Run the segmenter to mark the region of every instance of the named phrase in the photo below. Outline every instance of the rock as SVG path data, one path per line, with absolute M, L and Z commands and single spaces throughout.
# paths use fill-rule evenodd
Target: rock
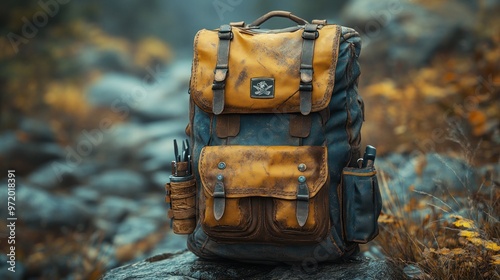
M 155 187 L 163 192 L 165 184 L 169 181 L 169 177 L 171 174 L 171 172 L 161 171 L 160 171 L 153 173 L 151 176 L 151 180 Z
M 431 279 L 432 277 L 424 272 L 422 269 L 415 265 L 411 264 L 408 265 L 403 268 L 403 271 L 409 279 Z
M 100 205 L 98 206 L 97 210 L 97 214 L 99 217 L 114 223 L 118 223 L 122 221 L 129 213 L 136 211 L 139 207 L 138 203 L 130 199 L 118 197 L 111 197 L 113 196 L 104 198 Z
M 59 160 L 51 162 L 42 167 L 33 174 L 34 178 L 27 178 L 33 180 L 37 184 L 41 186 L 49 186 L 53 182 L 66 187 L 87 181 L 89 177 L 99 172 L 103 168 L 102 163 L 97 163 L 91 157 L 81 158 L 76 158 L 74 154 L 70 157 L 66 156 L 66 160 Z M 45 173 L 48 177 L 43 177 Z
M 145 124 L 133 123 L 129 123 L 117 124 L 109 133 L 105 134 L 102 143 L 97 148 L 97 156 L 106 158 L 106 164 L 107 168 L 124 168 L 123 162 L 126 161 L 132 164 L 143 166 L 144 156 L 141 150 L 151 142 L 158 141 L 162 139 L 182 139 L 185 135 L 184 131 L 187 123 L 174 120 L 169 121 L 163 121 Z M 158 151 L 154 157 L 161 156 Z M 173 154 L 164 156 L 173 158 Z M 172 146 L 172 142 L 170 142 L 169 146 Z
M 146 181 L 143 176 L 136 172 L 130 170 L 122 169 L 114 170 L 107 171 L 103 173 L 92 178 L 89 183 L 89 187 L 98 191 L 102 194 L 107 195 L 112 195 L 124 197 L 137 197 L 142 195 L 147 192 L 148 186 Z
M 110 134 L 106 136 L 103 143 L 106 148 L 123 149 L 135 149 L 148 142 L 153 141 L 167 137 L 177 136 L 183 134 L 187 123 L 184 123 L 172 121 L 164 121 L 162 122 L 157 122 L 149 124 L 126 123 L 117 125 Z
M 384 0 L 380 1 L 354 0 L 347 3 L 341 13 L 346 25 L 355 28 L 362 35 L 363 47 L 361 62 L 378 61 L 383 57 L 387 63 L 400 67 L 411 68 L 423 65 L 428 62 L 437 50 L 457 46 L 458 40 L 464 38 L 464 31 L 473 28 L 474 21 L 472 19 L 474 14 L 459 4 L 455 5 L 447 5 L 438 11 L 430 11 L 420 5 L 405 1 Z M 460 7 L 460 16 L 450 10 L 450 6 L 455 8 Z
M 132 212 L 137 211 L 138 207 L 138 203 L 130 199 L 123 198 L 119 197 L 106 197 L 102 201 L 97 208 L 96 213 L 96 217 L 94 221 L 96 228 L 100 230 L 104 234 L 105 238 L 112 238 L 115 233 L 120 226 L 120 222 L 121 222 Z
M 470 210 L 468 198 L 473 194 L 479 190 L 480 184 L 477 170 L 461 159 L 433 153 L 428 154 L 416 156 L 404 155 L 392 155 L 385 157 L 380 157 L 375 164 L 379 172 L 379 184 L 381 188 L 382 200 L 389 206 L 400 205 L 400 207 L 407 205 L 411 205 L 412 212 L 405 213 L 405 217 L 408 217 L 418 221 L 431 214 L 439 207 L 452 210 L 454 214 Z M 385 188 L 381 174 L 388 175 L 385 176 L 388 188 Z M 437 207 L 429 207 L 429 204 L 435 205 Z M 486 190 L 483 186 L 482 190 Z
M 15 265 L 12 269 L 15 271 L 13 272 L 7 269 L 12 268 L 11 267 L 8 262 L 9 260 L 8 256 L 6 254 L 2 253 L 0 256 L 0 279 L 9 280 L 18 280 L 25 279 L 24 275 L 25 275 L 26 270 L 23 264 L 17 258 L 15 261 Z
M 28 139 L 24 139 L 13 131 L 8 131 L 0 134 L 0 160 L 3 164 L 7 162 L 9 163 L 9 168 L 15 169 L 19 172 L 26 170 L 30 171 L 44 163 L 54 160 L 62 159 L 65 155 L 65 152 L 58 144 L 49 142 L 33 142 Z
M 82 202 L 76 198 L 70 196 L 54 195 L 48 192 L 25 185 L 18 184 L 16 188 L 17 202 L 19 219 L 23 221 L 27 226 L 38 228 L 47 228 L 68 227 L 75 228 L 87 224 L 90 218 L 90 213 Z
M 23 118 L 19 125 L 19 131 L 25 133 L 28 138 L 33 142 L 55 142 L 56 138 L 53 129 L 49 126 L 47 122 L 44 122 L 40 120 L 33 119 L 27 118 Z
M 187 122 L 189 104 L 188 100 L 189 96 L 187 87 L 188 83 L 184 81 L 183 76 L 171 74 L 178 72 L 185 73 L 184 76 L 190 74 L 190 68 L 185 68 L 183 63 L 176 63 L 179 65 L 169 71 L 162 69 L 151 69 L 144 79 L 140 79 L 133 76 L 129 76 L 120 74 L 110 74 L 106 75 L 92 86 L 87 93 L 87 98 L 90 103 L 96 106 L 108 108 L 114 113 L 123 119 L 131 119 L 140 122 L 150 122 L 176 118 L 181 118 Z M 149 83 L 144 81 L 149 79 Z
M 159 222 L 164 223 L 168 221 L 167 215 L 168 207 L 164 200 L 164 192 L 160 192 L 156 193 L 153 193 L 142 199 L 138 203 L 139 207 L 135 213 L 136 216 L 147 219 L 151 219 Z
M 133 216 L 125 219 L 119 226 L 113 239 L 113 244 L 116 249 L 116 256 L 119 261 L 128 261 L 139 255 L 140 255 L 154 248 L 158 242 L 162 239 L 165 234 L 165 230 L 161 230 L 165 223 L 160 223 L 154 219 L 151 219 L 137 216 Z
M 400 168 L 399 173 L 402 179 L 408 186 L 413 184 L 416 190 L 428 193 L 434 195 L 439 195 L 445 193 L 461 193 L 472 192 L 478 189 L 477 178 L 476 171 L 468 164 L 463 160 L 434 153 L 429 153 L 423 158 L 418 157 L 411 160 L 404 166 Z
M 182 252 L 187 250 L 187 235 L 182 235 L 174 234 L 173 231 L 169 230 L 164 238 L 156 244 L 153 250 L 144 255 L 137 258 L 135 262 L 138 262 L 146 258 L 167 253 L 175 253 Z
M 133 100 L 124 98 L 125 97 L 129 96 L 133 89 L 142 87 L 139 79 L 135 77 L 123 74 L 118 74 L 112 73 L 106 75 L 90 87 L 90 88 L 86 96 L 89 103 L 95 106 L 111 108 L 124 113 L 128 112 L 123 110 L 117 110 L 121 108 L 116 105 L 125 105 L 130 106 Z M 124 109 L 130 109 L 128 107 Z
M 159 279 L 163 278 L 176 279 L 295 279 L 398 279 L 406 279 L 405 275 L 402 270 L 387 260 L 376 260 L 360 257 L 355 257 L 348 261 L 337 263 L 322 263 L 313 267 L 304 267 L 300 264 L 292 266 L 283 265 L 277 266 L 241 263 L 226 260 L 220 261 L 211 261 L 200 259 L 188 251 L 176 253 L 168 253 L 152 257 L 140 262 L 113 269 L 103 276 L 103 279 Z
M 37 169 L 27 177 L 27 181 L 31 184 L 40 188 L 48 190 L 50 189 L 54 189 L 61 185 L 67 185 L 68 183 L 72 183 L 70 178 L 64 174 L 64 176 L 60 176 L 57 171 L 54 167 L 52 163 L 48 163 Z
M 157 141 L 152 142 L 143 147 L 138 153 L 139 157 L 143 163 L 142 165 L 143 171 L 147 172 L 162 171 L 171 171 L 171 163 L 174 158 L 174 153 L 173 140 L 177 138 L 178 144 L 182 138 L 176 137 L 170 138 L 164 138 Z
M 72 196 L 80 200 L 85 204 L 90 207 L 91 206 L 95 206 L 101 198 L 99 191 L 92 189 L 87 186 L 78 186 L 72 190 Z
M 76 59 L 74 63 L 80 67 L 79 71 L 85 73 L 85 70 L 89 71 L 99 69 L 105 72 L 122 72 L 131 71 L 133 68 L 133 59 L 128 55 L 124 52 L 109 50 L 104 49 L 104 50 L 94 47 L 86 47 L 81 49 L 81 51 L 77 54 Z

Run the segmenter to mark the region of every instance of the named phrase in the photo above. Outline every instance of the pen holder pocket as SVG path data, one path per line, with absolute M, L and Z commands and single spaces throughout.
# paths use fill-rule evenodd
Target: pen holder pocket
M 344 236 L 347 241 L 359 243 L 367 243 L 378 235 L 378 218 L 381 211 L 382 202 L 376 175 L 376 171 L 374 167 L 360 168 L 355 168 L 347 167 L 343 169 L 342 178 L 342 195 L 343 205 L 342 209 L 343 213 L 342 218 L 344 232 Z
M 192 175 L 183 177 L 170 176 L 170 183 L 166 183 L 166 202 L 171 204 L 168 213 L 168 215 L 171 220 L 171 226 L 175 234 L 189 234 L 193 232 L 196 226 L 196 181 Z

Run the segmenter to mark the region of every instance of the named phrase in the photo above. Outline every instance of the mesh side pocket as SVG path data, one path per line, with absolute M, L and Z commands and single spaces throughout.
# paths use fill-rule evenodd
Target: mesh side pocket
M 167 192 L 166 201 L 170 203 L 170 209 L 168 213 L 169 218 L 172 220 L 171 226 L 175 234 L 189 234 L 193 232 L 196 226 L 196 181 L 193 176 L 185 177 L 177 177 L 171 176 L 170 178 L 171 182 L 166 184 L 166 188 Z
M 359 243 L 366 243 L 375 238 L 378 234 L 378 218 L 380 214 L 382 202 L 376 175 L 376 171 L 373 167 L 363 168 L 353 168 L 347 167 L 343 169 L 342 185 L 343 215 L 343 222 L 344 236 L 347 241 Z

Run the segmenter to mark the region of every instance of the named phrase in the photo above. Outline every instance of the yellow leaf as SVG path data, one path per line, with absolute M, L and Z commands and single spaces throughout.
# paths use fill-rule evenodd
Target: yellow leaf
M 453 224 L 454 225 L 457 227 L 463 227 L 469 229 L 475 228 L 475 225 L 473 221 L 469 219 L 463 218 L 462 216 L 456 215 L 451 216 L 457 219 Z
M 459 233 L 460 236 L 468 238 L 474 238 L 479 236 L 479 233 L 474 231 L 465 230 L 461 230 Z
M 492 263 L 494 265 L 500 265 L 500 255 L 494 255 L 490 257 L 492 258 L 491 264 Z
M 467 238 L 467 240 L 477 246 L 483 245 L 484 240 L 480 238 Z
M 484 247 L 489 250 L 496 251 L 500 251 L 500 245 L 499 245 L 496 243 L 492 241 L 485 241 L 484 243 Z
M 367 95 L 374 96 L 383 96 L 388 98 L 389 99 L 400 99 L 402 95 L 401 96 L 401 92 L 397 89 L 395 82 L 391 80 L 384 80 L 384 81 L 371 85 L 366 89 Z
M 465 253 L 466 252 L 464 249 L 460 248 L 456 248 L 449 250 L 451 249 L 446 248 L 442 248 L 434 252 L 441 255 L 449 256 L 460 255 Z
M 460 248 L 455 248 L 451 250 L 453 255 L 460 255 L 465 253 L 466 251 L 464 249 Z
M 484 240 L 480 238 L 477 238 L 473 237 L 471 238 L 467 238 L 467 240 L 477 246 L 483 246 L 487 249 L 493 251 L 500 251 L 500 245 L 492 241 L 488 240 Z
M 487 118 L 485 114 L 483 112 L 476 110 L 470 112 L 468 116 L 468 120 L 473 129 L 473 133 L 475 136 L 479 136 L 483 134 L 485 132 L 486 128 L 486 122 Z
M 397 223 L 397 218 L 391 215 L 386 214 L 382 213 L 382 215 L 381 213 L 378 219 L 378 222 L 384 224 L 388 224 Z

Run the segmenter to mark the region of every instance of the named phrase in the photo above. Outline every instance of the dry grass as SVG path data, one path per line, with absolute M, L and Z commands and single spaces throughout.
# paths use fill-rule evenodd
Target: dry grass
M 495 182 L 486 177 L 478 191 L 463 199 L 453 195 L 447 200 L 429 194 L 414 192 L 411 196 L 422 195 L 419 199 L 409 199 L 404 203 L 396 199 L 397 194 L 391 192 L 385 175 L 381 171 L 381 190 L 387 194 L 388 200 L 384 202 L 384 211 L 379 220 L 381 232 L 376 242 L 390 258 L 403 267 L 411 264 L 417 266 L 422 271 L 413 279 L 500 279 L 500 203 L 500 190 Z M 417 218 L 410 212 L 417 211 L 423 211 L 431 209 L 429 214 Z M 466 205 L 461 204 L 457 201 L 466 201 Z M 483 191 L 487 187 L 489 191 Z M 446 203 L 451 199 L 452 203 Z
M 86 280 L 99 279 L 105 272 L 112 256 L 112 251 L 108 250 L 109 248 L 103 246 L 102 235 L 96 232 L 86 231 L 78 231 L 74 230 L 68 231 L 46 230 L 32 229 L 26 226 L 20 226 L 17 232 L 17 239 L 22 240 L 16 248 L 16 253 L 17 261 L 22 264 L 25 269 L 24 279 L 65 279 Z M 0 247 L 1 251 L 5 250 L 4 246 L 8 245 L 4 242 L 0 242 Z

